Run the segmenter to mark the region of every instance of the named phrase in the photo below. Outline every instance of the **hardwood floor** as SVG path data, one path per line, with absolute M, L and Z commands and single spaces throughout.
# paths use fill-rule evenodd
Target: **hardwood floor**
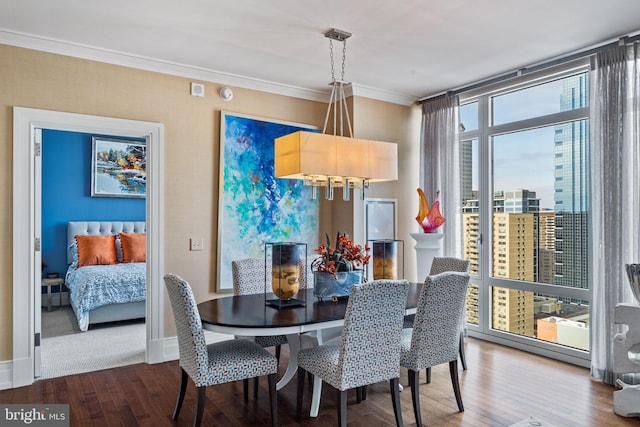
M 613 413 L 612 405 L 614 388 L 591 378 L 588 370 L 468 337 L 466 344 L 468 371 L 460 371 L 460 382 L 465 409 L 465 413 L 458 413 L 447 364 L 433 368 L 431 384 L 426 384 L 422 373 L 420 386 L 423 423 L 428 426 L 507 426 L 532 416 L 557 426 L 639 426 L 640 419 L 620 417 Z M 180 378 L 178 361 L 153 365 L 140 364 L 114 369 L 39 381 L 28 387 L 0 391 L 0 403 L 70 403 L 71 426 L 192 426 L 195 407 L 195 389 L 190 382 L 179 419 L 175 424 L 171 419 Z M 260 392 L 257 400 L 250 397 L 248 404 L 243 402 L 242 382 L 208 387 L 203 426 L 270 426 L 269 404 L 265 378 L 260 381 Z M 295 417 L 296 377 L 278 395 L 280 426 L 333 426 L 337 423 L 335 390 L 324 384 L 319 418 L 308 418 L 312 390 L 306 389 L 304 415 L 299 421 Z M 367 400 L 357 405 L 355 391 L 349 395 L 347 419 L 350 426 L 374 427 L 395 425 L 388 383 L 381 383 L 368 387 Z M 415 426 L 409 388 L 400 394 L 404 423 L 408 426 Z M 282 352 L 281 371 L 285 367 L 288 351 L 285 345 Z M 403 369 L 400 383 L 407 385 L 407 374 Z

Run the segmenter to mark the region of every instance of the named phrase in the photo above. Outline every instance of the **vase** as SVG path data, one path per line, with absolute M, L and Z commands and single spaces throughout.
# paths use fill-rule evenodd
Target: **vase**
M 352 285 L 355 284 L 362 283 L 364 275 L 364 270 L 355 270 L 347 272 L 336 272 L 334 278 L 334 275 L 330 273 L 313 271 L 314 279 L 314 296 L 320 298 L 320 299 L 325 298 L 344 297 L 349 295 Z
M 381 279 L 396 280 L 398 277 L 398 252 L 397 250 L 398 242 L 394 240 L 377 240 L 372 242 L 372 261 L 373 279 L 376 280 Z
M 625 267 L 627 274 L 631 290 L 636 300 L 636 303 L 640 303 L 640 264 L 625 264 Z
M 300 267 L 301 252 L 302 246 L 295 243 L 284 243 L 282 244 L 274 244 L 272 248 L 272 290 L 275 296 L 284 301 L 290 300 L 296 296 L 299 291 Z
M 429 274 L 432 262 L 434 257 L 444 256 L 442 247 L 444 234 L 440 233 L 410 233 L 411 237 L 415 239 L 416 243 L 414 247 L 416 251 L 417 279 L 418 283 L 424 281 Z

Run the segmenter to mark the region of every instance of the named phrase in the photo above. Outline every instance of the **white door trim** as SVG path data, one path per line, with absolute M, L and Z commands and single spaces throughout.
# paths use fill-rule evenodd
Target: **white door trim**
M 163 278 L 164 259 L 162 250 L 164 237 L 162 175 L 164 124 L 27 108 L 13 107 L 13 125 L 13 339 L 12 388 L 32 384 L 34 380 L 35 285 L 34 248 L 35 232 L 34 227 L 36 187 L 34 165 L 34 147 L 32 136 L 36 128 L 147 138 L 148 144 L 146 221 L 147 235 L 147 273 L 146 336 L 147 346 L 146 363 L 156 363 L 164 361 L 163 349 L 164 323 L 164 296 L 161 285 Z

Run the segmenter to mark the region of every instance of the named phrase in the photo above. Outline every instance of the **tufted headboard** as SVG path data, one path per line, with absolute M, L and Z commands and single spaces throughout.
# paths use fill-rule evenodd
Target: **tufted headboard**
M 73 260 L 71 253 L 71 244 L 75 242 L 75 235 L 114 235 L 121 232 L 136 233 L 146 233 L 146 223 L 143 221 L 73 221 L 68 223 L 67 238 L 67 263 L 71 264 Z

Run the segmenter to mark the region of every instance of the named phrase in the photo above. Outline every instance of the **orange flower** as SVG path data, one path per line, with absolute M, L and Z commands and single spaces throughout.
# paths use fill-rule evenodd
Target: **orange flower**
M 335 272 L 346 271 L 350 271 L 356 269 L 362 269 L 365 265 L 369 263 L 370 257 L 369 253 L 370 249 L 368 245 L 361 246 L 356 244 L 345 235 L 338 232 L 336 240 L 336 246 L 334 250 L 330 246 L 330 240 L 326 234 L 327 244 L 322 244 L 314 251 L 322 256 L 312 263 L 312 269 L 316 271 L 330 273 L 335 276 Z

